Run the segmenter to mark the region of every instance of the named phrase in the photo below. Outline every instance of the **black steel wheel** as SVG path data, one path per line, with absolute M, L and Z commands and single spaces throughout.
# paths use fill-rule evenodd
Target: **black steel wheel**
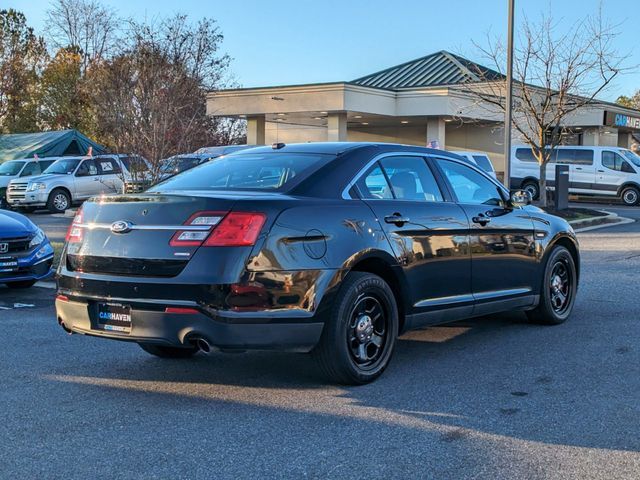
M 562 323 L 569 317 L 573 308 L 577 291 L 577 272 L 574 259 L 568 250 L 561 246 L 556 246 L 550 253 L 545 266 L 540 295 L 540 302 L 537 308 L 527 313 L 530 320 L 536 323 L 554 325 Z
M 532 200 L 537 200 L 539 197 L 540 191 L 538 182 L 534 181 L 527 181 L 522 184 L 522 190 L 526 191 L 526 192 L 530 193 Z
M 327 313 L 321 340 L 313 352 L 323 373 L 331 380 L 343 384 L 363 384 L 373 381 L 382 373 L 390 361 L 395 345 L 398 333 L 398 313 L 395 298 L 389 286 L 383 279 L 376 275 L 363 272 L 351 272 L 345 279 L 335 299 L 332 307 Z

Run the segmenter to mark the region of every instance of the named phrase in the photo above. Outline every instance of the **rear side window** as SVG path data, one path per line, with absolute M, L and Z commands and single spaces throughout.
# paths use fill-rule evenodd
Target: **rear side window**
M 149 191 L 155 192 L 170 190 L 205 190 L 209 189 L 222 190 L 251 190 L 286 191 L 296 183 L 305 178 L 335 158 L 335 155 L 317 154 L 275 153 L 260 154 L 240 154 L 218 158 L 186 171 L 161 183 Z
M 393 199 L 394 197 L 391 188 L 383 171 L 379 164 L 377 163 L 364 177 L 359 183 L 358 185 L 361 197 L 365 199 Z
M 100 169 L 101 174 L 106 175 L 120 174 L 121 170 L 120 166 L 115 160 L 106 158 L 98 158 L 96 161 Z
M 520 161 L 527 162 L 537 162 L 536 158 L 535 158 L 531 149 L 529 148 L 518 148 L 516 151 L 516 159 L 517 157 Z
M 491 163 L 488 157 L 484 155 L 472 155 L 474 160 L 477 164 L 483 171 L 491 173 L 494 171 Z
M 435 179 L 424 158 L 412 156 L 385 157 L 381 162 L 383 168 L 392 188 L 396 199 L 404 200 L 423 201 L 444 201 Z

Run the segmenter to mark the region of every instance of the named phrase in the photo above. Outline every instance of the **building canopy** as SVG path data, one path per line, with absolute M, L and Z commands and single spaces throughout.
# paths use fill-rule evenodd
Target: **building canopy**
M 0 135 L 0 162 L 17 159 L 26 158 L 30 158 L 36 155 L 39 157 L 47 157 L 69 155 L 84 155 L 88 153 L 89 147 L 92 147 L 94 154 L 105 153 L 105 147 L 103 147 L 76 130 L 62 130 L 57 131 L 17 134 L 8 134 Z

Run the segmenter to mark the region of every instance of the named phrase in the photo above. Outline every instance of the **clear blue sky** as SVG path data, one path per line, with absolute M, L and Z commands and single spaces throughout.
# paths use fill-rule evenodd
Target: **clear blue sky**
M 244 87 L 352 80 L 360 76 L 440 50 L 448 50 L 476 61 L 483 61 L 472 40 L 483 43 L 488 31 L 493 35 L 506 35 L 506 0 L 451 0 L 447 1 L 415 0 L 222 0 L 205 1 L 189 0 L 103 0 L 125 17 L 154 17 L 181 12 L 196 18 L 208 16 L 217 20 L 225 36 L 224 49 L 233 59 L 232 68 L 237 82 Z M 638 42 L 638 0 L 603 0 L 604 17 L 621 26 L 617 48 L 622 52 L 632 54 L 629 64 L 640 65 L 640 46 Z M 553 18 L 562 23 L 572 23 L 585 14 L 597 12 L 600 0 L 558 0 L 551 2 L 536 0 L 516 0 L 516 24 L 525 15 L 531 18 L 553 9 Z M 3 0 L 3 8 L 12 7 L 25 13 L 30 23 L 42 34 L 45 27 L 45 15 L 49 0 Z M 602 98 L 610 101 L 622 94 L 630 95 L 640 87 L 640 69 L 621 78 Z

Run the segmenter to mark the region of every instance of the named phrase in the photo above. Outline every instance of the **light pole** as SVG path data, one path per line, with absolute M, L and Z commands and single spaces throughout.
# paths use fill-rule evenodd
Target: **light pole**
M 512 69 L 513 65 L 514 7 L 514 0 L 507 0 L 508 4 L 508 26 L 507 49 L 506 93 L 506 99 L 504 133 L 504 155 L 505 161 L 504 184 L 510 190 L 510 182 L 511 164 L 510 160 L 511 150 L 511 136 L 512 114 L 512 94 L 513 74 Z

